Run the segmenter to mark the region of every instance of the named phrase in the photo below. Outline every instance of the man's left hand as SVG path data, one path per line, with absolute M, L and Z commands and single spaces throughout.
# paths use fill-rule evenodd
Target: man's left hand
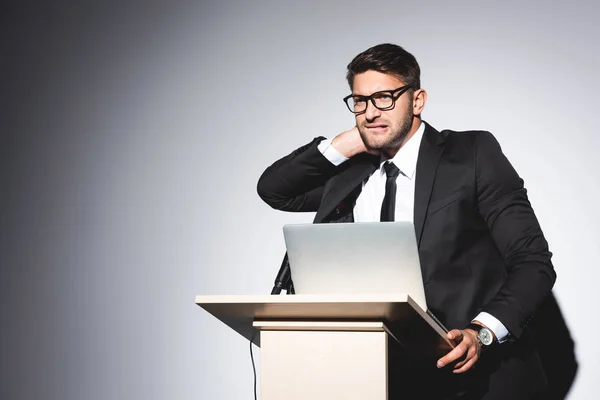
M 447 337 L 455 344 L 455 348 L 443 357 L 437 361 L 437 365 L 439 369 L 457 360 L 461 359 L 454 367 L 453 373 L 464 373 L 471 369 L 479 359 L 481 352 L 481 345 L 475 331 L 470 329 L 461 330 L 455 329 L 447 332 Z

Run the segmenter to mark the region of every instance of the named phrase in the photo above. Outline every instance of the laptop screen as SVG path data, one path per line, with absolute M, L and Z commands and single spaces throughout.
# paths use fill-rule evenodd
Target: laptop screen
M 284 225 L 283 230 L 296 294 L 396 294 L 408 294 L 423 310 L 427 310 L 417 245 L 412 222 L 398 221 L 396 222 L 368 222 L 325 224 L 304 224 Z

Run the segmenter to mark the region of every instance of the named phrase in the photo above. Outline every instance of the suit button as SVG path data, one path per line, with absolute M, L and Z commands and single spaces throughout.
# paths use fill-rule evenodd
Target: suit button
M 339 208 L 336 208 L 335 210 L 335 214 L 339 215 L 341 212 Z

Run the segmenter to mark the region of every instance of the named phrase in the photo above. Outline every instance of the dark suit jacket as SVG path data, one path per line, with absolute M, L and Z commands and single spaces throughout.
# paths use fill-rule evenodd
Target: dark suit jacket
M 439 132 L 426 123 L 417 161 L 414 210 L 414 222 L 428 306 L 447 327 L 463 329 L 481 310 L 487 312 L 499 319 L 510 331 L 511 341 L 484 355 L 471 374 L 463 374 L 479 382 L 489 398 L 496 398 L 493 393 L 502 393 L 503 398 L 516 398 L 545 384 L 545 378 L 526 328 L 538 306 L 550 292 L 556 278 L 547 244 L 527 197 L 523 182 L 504 155 L 494 137 L 486 131 L 453 132 L 448 130 Z M 258 192 L 262 199 L 274 208 L 287 211 L 316 211 L 315 222 L 353 222 L 352 210 L 363 181 L 379 166 L 379 158 L 366 154 L 357 155 L 336 168 L 318 150 L 317 145 L 323 138 L 316 139 L 279 160 L 265 170 L 258 183 Z M 505 385 L 514 385 L 518 389 L 513 396 Z M 469 378 L 448 379 L 467 382 Z

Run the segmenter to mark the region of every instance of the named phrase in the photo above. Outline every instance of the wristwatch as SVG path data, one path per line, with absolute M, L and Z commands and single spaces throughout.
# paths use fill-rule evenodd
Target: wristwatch
M 490 346 L 494 343 L 494 336 L 492 331 L 488 328 L 478 324 L 472 323 L 467 326 L 467 329 L 470 329 L 476 332 L 478 340 L 482 346 L 482 349 L 488 348 Z

